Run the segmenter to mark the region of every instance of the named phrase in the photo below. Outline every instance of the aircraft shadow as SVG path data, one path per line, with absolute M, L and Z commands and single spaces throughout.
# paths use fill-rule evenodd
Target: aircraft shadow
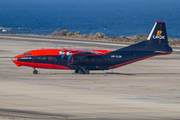
M 91 73 L 91 75 L 127 75 L 134 76 L 135 74 L 128 73 L 124 73 L 112 72 L 114 73 L 110 72 L 106 72 L 104 73 Z
M 94 72 L 89 74 L 90 75 L 104 75 L 102 76 L 111 75 L 126 75 L 130 76 L 145 75 L 179 75 L 180 73 L 126 73 L 112 72 L 114 73 L 110 72 L 98 73 L 99 72 L 95 73 Z M 52 73 L 52 75 L 85 75 L 87 74 L 82 74 L 68 73 L 59 73 L 55 72 L 57 73 Z

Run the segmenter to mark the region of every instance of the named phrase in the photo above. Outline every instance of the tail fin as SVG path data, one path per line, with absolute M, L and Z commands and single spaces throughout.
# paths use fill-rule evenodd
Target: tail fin
M 172 49 L 168 44 L 168 42 L 166 30 L 165 22 L 161 22 L 157 21 L 155 24 L 148 37 L 147 40 L 131 45 L 117 50 L 113 52 L 122 51 L 155 51 L 155 53 L 163 53 L 167 54 L 172 53 Z
M 154 26 L 152 30 L 151 31 L 151 32 L 148 37 L 147 40 L 150 40 L 150 43 L 155 44 L 159 44 L 168 45 L 168 42 L 166 30 L 165 22 L 161 22 L 157 21 Z

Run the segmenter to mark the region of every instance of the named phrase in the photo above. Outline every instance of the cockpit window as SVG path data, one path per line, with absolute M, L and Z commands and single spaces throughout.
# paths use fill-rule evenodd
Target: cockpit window
M 33 55 L 30 53 L 26 52 L 22 55 Z

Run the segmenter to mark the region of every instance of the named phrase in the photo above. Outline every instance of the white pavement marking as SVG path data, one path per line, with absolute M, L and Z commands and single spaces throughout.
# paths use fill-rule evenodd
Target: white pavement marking
M 180 51 L 180 49 L 173 49 L 173 51 Z

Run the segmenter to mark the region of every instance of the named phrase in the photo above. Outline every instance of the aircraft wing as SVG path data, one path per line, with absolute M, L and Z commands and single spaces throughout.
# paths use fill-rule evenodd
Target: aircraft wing
M 81 52 L 79 53 L 73 54 L 72 57 L 84 57 L 98 55 L 104 55 L 104 53 L 96 51 L 94 51 L 86 49 L 79 49 L 75 48 L 71 50 L 77 50 Z

